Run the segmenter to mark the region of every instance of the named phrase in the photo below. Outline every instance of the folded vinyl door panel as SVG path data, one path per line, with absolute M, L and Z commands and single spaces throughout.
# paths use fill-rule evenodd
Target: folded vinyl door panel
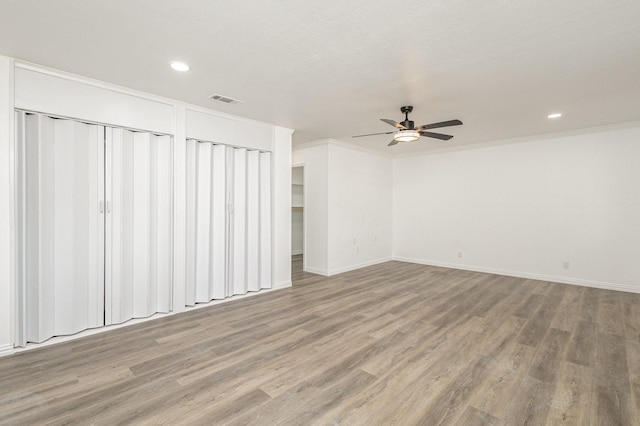
M 25 186 L 24 202 L 25 252 L 25 301 L 26 341 L 41 342 L 53 336 L 73 334 L 88 328 L 103 326 L 104 296 L 104 240 L 103 186 L 104 166 L 104 127 L 67 120 L 55 119 L 37 114 L 27 114 L 25 118 Z
M 172 282 L 171 269 L 171 140 L 169 136 L 158 136 L 144 132 L 135 132 L 123 129 L 112 129 L 107 131 L 108 158 L 112 159 L 107 178 L 107 234 L 109 249 L 107 253 L 107 295 L 111 299 L 105 316 L 113 323 L 120 323 L 133 318 L 146 317 L 158 312 L 170 311 Z
M 246 184 L 247 180 L 246 168 L 247 160 L 247 150 L 243 148 L 234 148 L 233 193 L 233 294 L 243 294 L 247 293 L 246 261 L 247 250 L 246 246 L 247 230 L 247 204 L 246 200 L 247 188 Z
M 211 244 L 212 263 L 211 280 L 211 295 L 212 299 L 224 299 L 226 296 L 226 230 L 227 213 L 226 202 L 226 150 L 224 145 L 213 145 L 212 150 L 212 179 L 211 213 L 212 217 L 211 230 L 212 239 Z

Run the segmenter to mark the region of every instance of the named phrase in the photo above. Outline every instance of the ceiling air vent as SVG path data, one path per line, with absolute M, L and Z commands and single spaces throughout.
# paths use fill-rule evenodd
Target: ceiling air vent
M 226 96 L 218 94 L 214 94 L 209 97 L 212 100 L 219 102 L 230 104 L 235 104 L 241 103 L 245 102 L 243 101 Z

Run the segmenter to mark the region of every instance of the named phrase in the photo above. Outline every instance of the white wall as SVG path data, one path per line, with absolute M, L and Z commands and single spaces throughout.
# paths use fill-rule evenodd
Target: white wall
M 185 209 L 184 194 L 185 153 L 184 144 L 189 131 L 212 141 L 272 151 L 273 220 L 273 269 L 274 287 L 291 286 L 290 269 L 291 259 L 290 252 L 291 142 L 292 130 L 272 125 L 230 116 L 168 99 L 28 64 L 0 56 L 0 179 L 0 354 L 12 351 L 13 339 L 13 277 L 11 268 L 15 253 L 11 238 L 14 231 L 12 213 L 14 206 L 12 196 L 13 191 L 12 148 L 14 144 L 13 130 L 14 108 L 18 108 L 123 127 L 173 134 L 174 220 L 173 234 L 174 312 L 184 310 Z M 14 86 L 14 69 L 16 77 Z
M 393 253 L 394 259 L 606 288 L 640 292 L 640 270 L 638 263 L 640 232 L 640 127 L 629 127 L 586 132 L 468 150 L 394 159 L 394 224 Z M 562 265 L 568 261 L 568 270 Z
M 329 168 L 328 172 L 329 192 L 328 225 L 329 245 L 327 273 L 331 275 L 365 266 L 391 260 L 392 234 L 392 160 L 388 157 L 349 147 L 340 142 L 330 142 L 329 146 L 328 161 Z
M 293 152 L 293 164 L 305 164 L 305 221 L 306 233 L 304 262 L 306 271 L 327 275 L 331 275 L 391 259 L 392 162 L 389 157 L 369 152 L 329 139 L 297 147 Z
M 328 143 L 312 144 L 300 149 L 294 149 L 292 155 L 294 164 L 304 164 L 305 182 L 304 226 L 306 231 L 303 263 L 305 271 L 327 275 L 328 237 L 328 155 Z
M 13 202 L 12 197 L 13 171 L 12 167 L 13 125 L 13 61 L 9 58 L 0 56 L 0 355 L 12 352 L 13 298 L 12 284 L 13 280 L 12 268 L 13 256 L 13 243 L 11 236 L 13 232 L 12 219 L 12 208 Z
M 279 287 L 291 286 L 291 230 L 290 226 L 291 220 L 291 174 L 290 170 L 292 159 L 291 142 L 293 130 L 285 128 L 274 126 L 273 136 L 274 140 L 274 148 L 272 156 L 274 198 L 273 203 L 273 219 L 274 223 L 273 232 L 274 286 Z

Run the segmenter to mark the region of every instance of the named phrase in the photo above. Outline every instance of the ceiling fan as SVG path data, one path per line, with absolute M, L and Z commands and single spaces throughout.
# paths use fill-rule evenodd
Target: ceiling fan
M 387 146 L 393 146 L 400 142 L 412 142 L 418 140 L 420 136 L 429 137 L 444 140 L 449 140 L 454 136 L 439 133 L 429 132 L 425 130 L 451 126 L 462 125 L 463 123 L 458 119 L 424 125 L 417 127 L 414 126 L 414 122 L 409 120 L 408 115 L 413 110 L 413 106 L 403 106 L 399 109 L 405 114 L 405 120 L 399 123 L 389 119 L 380 119 L 384 122 L 396 127 L 396 131 L 359 135 L 353 137 L 360 137 L 387 134 L 393 134 L 393 139 Z

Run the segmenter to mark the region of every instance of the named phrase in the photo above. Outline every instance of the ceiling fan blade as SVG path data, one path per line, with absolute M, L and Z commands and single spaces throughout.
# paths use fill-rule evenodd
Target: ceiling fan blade
M 379 119 L 382 121 L 395 127 L 400 130 L 406 130 L 406 127 L 401 124 L 389 119 Z
M 438 139 L 443 140 L 448 140 L 452 138 L 453 138 L 453 136 L 439 133 L 420 131 L 420 135 L 425 137 L 429 137 Z
M 454 126 L 463 124 L 460 120 L 454 119 L 456 120 L 451 120 L 435 123 L 424 125 L 421 126 L 416 129 L 418 130 L 424 130 L 437 128 L 444 127 Z
M 352 138 L 363 137 L 367 136 L 380 135 L 384 135 L 396 133 L 392 131 L 390 132 L 385 132 L 379 133 L 367 134 L 352 136 Z
M 398 144 L 398 140 L 397 142 L 395 139 L 391 141 L 387 146 L 392 146 Z

